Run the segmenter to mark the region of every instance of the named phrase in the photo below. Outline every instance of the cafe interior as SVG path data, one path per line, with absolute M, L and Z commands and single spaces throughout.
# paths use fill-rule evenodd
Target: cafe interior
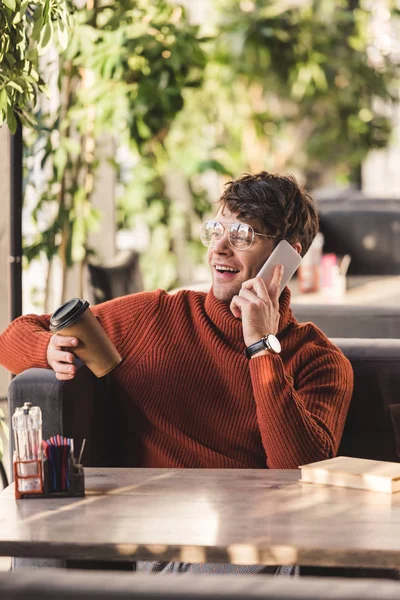
M 0 227 L 2 298 L 1 332 L 23 314 L 52 314 L 50 330 L 57 334 L 68 303 L 68 316 L 91 318 L 98 329 L 86 343 L 105 344 L 100 324 L 88 308 L 132 294 L 164 289 L 172 296 L 184 290 L 208 294 L 212 282 L 199 236 L 201 222 L 211 218 L 226 183 L 245 172 L 293 173 L 315 200 L 320 229 L 289 284 L 292 314 L 299 324 L 312 323 L 346 356 L 353 372 L 353 390 L 337 455 L 294 468 L 201 468 L 153 468 L 127 464 L 119 429 L 118 398 L 121 390 L 114 374 L 122 358 L 114 348 L 109 369 L 92 362 L 90 352 L 76 359 L 76 376 L 60 381 L 51 368 L 29 368 L 15 375 L 0 367 L 0 599 L 257 600 L 398 600 L 400 596 L 400 201 L 399 5 L 392 1 L 306 0 L 267 2 L 260 0 L 77 1 L 27 2 L 4 0 L 0 5 L 0 30 L 10 49 L 0 48 L 0 185 L 5 208 Z

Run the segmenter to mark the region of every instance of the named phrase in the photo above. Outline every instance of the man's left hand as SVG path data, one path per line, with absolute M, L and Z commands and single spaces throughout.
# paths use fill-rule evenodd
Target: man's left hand
M 234 316 L 242 319 L 244 340 L 247 347 L 254 343 L 258 342 L 261 338 L 270 333 L 276 335 L 279 330 L 279 322 L 280 318 L 279 309 L 279 301 L 281 282 L 283 274 L 283 265 L 278 265 L 275 269 L 270 285 L 268 287 L 262 278 L 258 277 L 245 281 L 242 285 L 239 295 L 234 296 L 230 304 L 230 308 Z

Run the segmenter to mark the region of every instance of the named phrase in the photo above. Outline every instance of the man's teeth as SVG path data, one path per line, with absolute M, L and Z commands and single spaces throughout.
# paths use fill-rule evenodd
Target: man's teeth
M 216 265 L 216 269 L 219 271 L 223 271 L 238 272 L 238 270 L 229 267 L 217 266 Z

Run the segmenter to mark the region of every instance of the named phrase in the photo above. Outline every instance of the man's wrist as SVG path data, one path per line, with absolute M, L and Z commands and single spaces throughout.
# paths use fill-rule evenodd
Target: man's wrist
M 272 353 L 266 349 L 259 351 L 251 356 L 251 359 L 258 357 L 262 355 L 270 355 L 270 357 Z
M 256 354 L 258 355 L 262 352 L 267 351 L 268 353 L 279 354 L 281 351 L 281 346 L 279 341 L 274 334 L 267 334 L 256 342 L 245 348 L 245 354 L 248 359 L 252 358 Z
M 270 331 L 268 331 L 268 333 L 263 332 L 259 334 L 252 335 L 250 338 L 246 338 L 245 341 L 246 347 L 249 347 L 254 344 L 258 342 L 262 339 L 266 337 L 266 335 L 273 334 L 271 335 L 277 336 L 276 332 L 275 334 Z

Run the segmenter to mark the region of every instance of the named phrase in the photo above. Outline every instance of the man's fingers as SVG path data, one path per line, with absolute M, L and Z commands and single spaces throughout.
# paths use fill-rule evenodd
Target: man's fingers
M 284 271 L 284 265 L 277 265 L 274 270 L 273 276 L 269 288 L 269 294 L 273 302 L 277 303 L 279 302 L 279 298 L 281 287 L 281 283 Z
M 57 348 L 68 347 L 77 347 L 79 343 L 78 339 L 74 337 L 65 336 L 57 335 L 59 334 L 54 334 L 51 339 L 51 344 L 57 347 Z
M 76 374 L 77 368 L 76 366 L 72 364 L 67 362 L 59 361 L 57 359 L 53 358 L 51 362 L 51 366 L 56 373 L 63 374 L 68 374 L 72 375 L 72 376 Z
M 248 302 L 248 300 L 237 295 L 233 297 L 233 298 L 230 305 L 230 309 L 233 314 L 236 318 L 240 318 L 242 313 L 242 309 Z
M 66 363 L 73 364 L 75 359 L 75 357 L 72 353 L 65 351 L 58 350 L 54 349 L 52 352 L 51 357 L 53 361 L 61 363 Z
M 251 302 L 255 302 L 259 298 L 255 290 L 248 289 L 243 286 L 239 293 L 239 296 L 248 300 Z
M 74 364 L 75 357 L 74 354 L 67 349 L 76 347 L 79 343 L 77 339 L 66 336 L 62 336 L 55 334 L 51 339 L 47 352 L 47 359 L 48 363 L 55 372 L 57 379 L 62 380 L 72 379 L 78 370 Z
M 56 372 L 56 378 L 59 380 L 69 380 L 74 378 L 75 374 L 69 374 Z
M 269 301 L 269 295 L 267 287 L 263 279 L 259 277 L 245 281 L 242 285 L 242 289 L 253 290 L 255 294 L 265 302 Z

